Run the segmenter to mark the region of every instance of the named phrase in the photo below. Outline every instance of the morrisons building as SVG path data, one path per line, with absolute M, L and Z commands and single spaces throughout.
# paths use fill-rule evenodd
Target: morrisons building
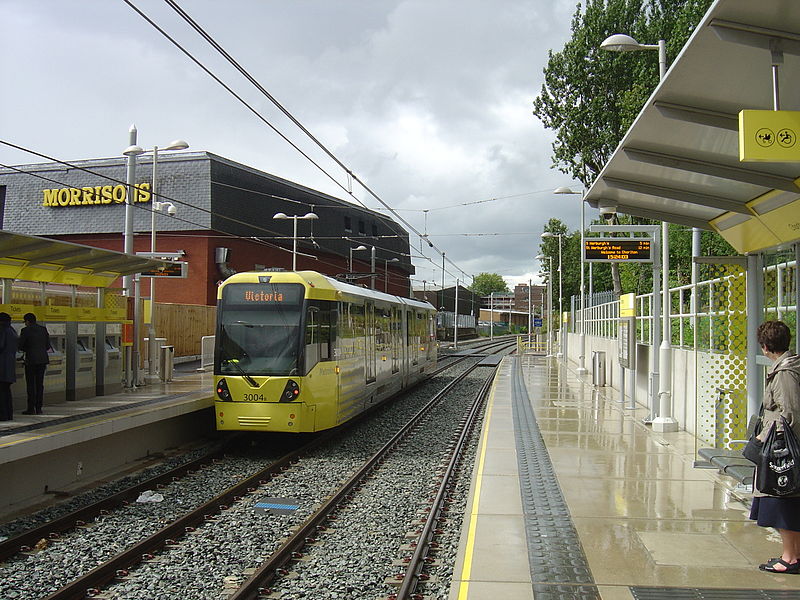
M 315 270 L 332 276 L 351 272 L 367 274 L 374 268 L 376 289 L 403 296 L 410 295 L 410 277 L 413 273 L 407 232 L 386 216 L 207 152 L 184 152 L 158 156 L 156 197 L 152 197 L 152 157 L 139 157 L 133 210 L 134 252 L 151 251 L 151 231 L 155 223 L 157 253 L 177 256 L 188 264 L 187 278 L 159 278 L 158 302 L 215 305 L 217 283 L 236 271 L 292 267 L 293 221 L 272 219 L 279 212 L 292 216 L 314 212 L 319 219 L 297 221 L 297 270 Z M 124 158 L 82 160 L 68 165 L 57 163 L 36 164 L 0 169 L 0 228 L 13 232 L 53 238 L 123 252 L 126 190 L 126 164 Z M 172 203 L 174 209 L 153 211 L 153 200 Z M 354 281 L 369 286 L 370 278 L 364 277 Z M 148 296 L 147 282 L 143 283 L 142 294 Z

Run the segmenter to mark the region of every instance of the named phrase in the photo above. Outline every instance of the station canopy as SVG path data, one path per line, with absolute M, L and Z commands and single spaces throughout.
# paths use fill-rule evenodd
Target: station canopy
M 62 241 L 41 237 L 31 236 L 0 230 L 0 279 L 19 279 L 32 281 L 92 287 L 108 287 L 117 279 L 122 276 L 165 267 L 169 261 L 158 260 Z
M 800 140 L 794 147 L 796 158 L 790 162 L 741 162 L 739 148 L 739 112 L 746 109 L 774 110 L 772 64 L 778 62 L 780 111 L 800 111 L 800 3 L 796 0 L 718 0 L 710 8 L 584 198 L 593 207 L 613 206 L 620 213 L 717 231 L 742 254 L 800 241 Z M 657 68 L 656 55 L 653 51 L 653 69 Z M 637 40 L 650 45 L 657 40 Z

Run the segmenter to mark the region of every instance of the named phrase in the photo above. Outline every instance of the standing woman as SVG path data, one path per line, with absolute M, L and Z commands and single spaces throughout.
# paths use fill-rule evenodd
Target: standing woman
M 13 419 L 13 405 L 11 393 L 11 384 L 16 381 L 16 368 L 17 334 L 11 325 L 11 318 L 8 313 L 0 312 L 0 421 L 7 421 Z
M 781 321 L 766 321 L 757 328 L 757 338 L 763 354 L 775 362 L 766 377 L 766 384 L 763 401 L 762 430 L 758 437 L 764 441 L 771 426 L 777 427 L 778 431 L 782 430 L 781 416 L 783 416 L 796 434 L 800 437 L 800 357 L 789 352 L 791 335 L 788 327 Z M 776 573 L 800 574 L 800 495 L 780 496 L 770 496 L 755 490 L 750 516 L 759 526 L 775 528 L 781 536 L 783 549 L 782 555 L 758 566 L 761 570 Z

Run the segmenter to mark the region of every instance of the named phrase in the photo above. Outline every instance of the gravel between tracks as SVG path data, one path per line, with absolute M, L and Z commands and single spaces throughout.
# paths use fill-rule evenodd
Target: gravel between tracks
M 245 569 L 257 567 L 280 543 L 292 527 L 300 522 L 340 484 L 424 403 L 433 388 L 456 375 L 448 372 L 412 390 L 337 441 L 315 451 L 296 466 L 218 516 L 216 520 L 182 539 L 176 547 L 134 570 L 129 577 L 112 586 L 103 596 L 119 599 L 197 599 L 224 598 L 230 590 L 227 586 L 243 581 Z M 70 533 L 44 551 L 32 555 L 16 557 L 0 565 L 0 597 L 15 600 L 39 599 L 183 514 L 188 509 L 207 500 L 268 463 L 266 459 L 238 458 L 205 468 L 194 475 L 159 490 L 166 498 L 160 503 L 133 504 Z M 307 583 L 307 592 L 287 589 L 287 598 L 363 598 L 378 592 L 374 586 L 392 572 L 391 561 L 402 556 L 398 544 L 431 484 L 428 476 L 435 468 L 443 447 L 451 436 L 442 432 L 418 447 L 410 446 L 395 454 L 406 457 L 364 486 L 365 491 L 376 485 L 375 491 L 358 498 L 374 498 L 352 522 L 344 521 L 347 510 L 343 511 L 335 531 L 347 531 L 349 540 L 342 558 L 330 564 L 327 571 L 336 590 L 317 592 Z M 301 507 L 292 515 L 274 515 L 255 511 L 254 504 L 266 496 L 296 498 Z M 426 427 L 439 427 L 454 417 L 446 412 L 427 421 Z M 458 387 L 479 386 L 472 376 Z M 400 525 L 389 527 L 387 515 L 392 515 Z M 469 360 L 451 370 L 459 372 L 467 368 Z

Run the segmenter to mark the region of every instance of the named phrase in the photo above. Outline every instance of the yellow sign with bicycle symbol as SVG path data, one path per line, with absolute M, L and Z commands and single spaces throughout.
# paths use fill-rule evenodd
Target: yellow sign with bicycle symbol
M 797 139 L 800 134 L 800 111 L 741 110 L 739 114 L 739 161 L 744 162 L 758 161 L 765 162 L 800 162 L 800 144 Z

